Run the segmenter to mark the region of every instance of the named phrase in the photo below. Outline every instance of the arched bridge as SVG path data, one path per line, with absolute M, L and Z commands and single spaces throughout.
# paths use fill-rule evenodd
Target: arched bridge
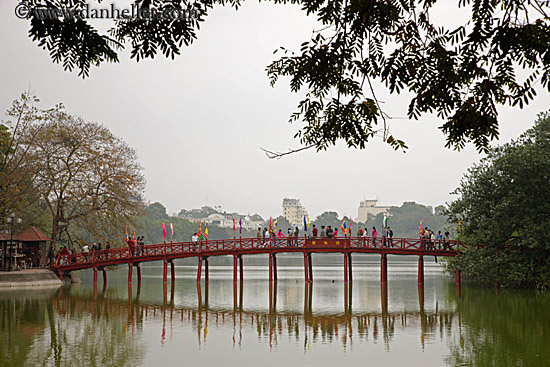
M 204 279 L 208 282 L 208 257 L 233 255 L 234 261 L 233 273 L 235 283 L 238 279 L 238 267 L 241 281 L 243 280 L 243 255 L 269 254 L 269 282 L 277 281 L 277 270 L 276 255 L 280 253 L 301 253 L 304 257 L 304 266 L 305 282 L 313 281 L 311 253 L 342 253 L 344 257 L 344 282 L 352 281 L 352 253 L 376 253 L 381 255 L 381 283 L 387 283 L 387 254 L 419 256 L 418 271 L 418 283 L 424 283 L 423 256 L 457 256 L 465 243 L 453 240 L 432 240 L 403 238 L 347 237 L 328 238 L 316 237 L 286 237 L 284 238 L 240 238 L 194 242 L 173 242 L 149 245 L 131 245 L 127 247 L 83 253 L 59 255 L 51 267 L 61 278 L 63 273 L 90 268 L 94 270 L 94 283 L 97 283 L 97 271 L 102 269 L 104 281 L 107 281 L 105 267 L 123 264 L 129 264 L 128 282 L 132 283 L 132 269 L 136 266 L 138 283 L 141 281 L 140 263 L 163 260 L 164 264 L 163 282 L 167 282 L 167 265 L 171 264 L 172 282 L 175 278 L 174 259 L 196 257 L 198 261 L 197 282 L 201 282 L 201 272 L 204 264 Z M 460 284 L 460 272 L 457 271 L 456 284 Z

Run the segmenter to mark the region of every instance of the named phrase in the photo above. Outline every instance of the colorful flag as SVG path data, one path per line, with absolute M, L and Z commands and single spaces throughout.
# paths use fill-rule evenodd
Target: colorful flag
M 273 233 L 276 233 L 277 231 L 277 224 L 278 222 L 276 218 L 273 222 Z
M 171 232 L 171 236 L 173 240 L 174 229 L 173 228 L 173 223 L 170 223 Z
M 462 221 L 462 219 L 459 219 L 458 222 L 458 233 L 461 233 Z
M 235 218 L 233 218 L 233 229 L 234 233 L 236 229 L 235 226 Z
M 308 222 L 306 221 L 306 217 L 305 215 L 303 219 L 304 227 L 304 231 L 307 232 L 308 228 Z
M 205 223 L 204 237 L 207 239 L 208 239 L 208 230 L 206 222 Z
M 242 234 L 242 220 L 240 217 L 239 222 L 240 230 L 240 234 Z
M 272 217 L 270 217 L 269 226 L 269 233 L 273 233 L 272 221 Z
M 201 238 L 202 236 L 201 231 L 202 233 L 202 223 L 200 220 L 199 223 L 198 237 Z
M 166 239 L 167 230 L 166 229 L 165 223 L 163 221 L 162 225 L 163 233 L 163 238 Z
M 387 229 L 388 225 L 388 217 L 385 215 L 384 214 L 383 221 L 383 227 Z
M 422 223 L 423 223 L 423 219 L 422 216 L 420 221 L 419 228 L 419 234 L 422 234 L 423 230 Z
M 346 227 L 347 229 L 347 226 L 345 221 L 345 217 L 342 221 L 340 228 L 342 231 L 345 236 L 347 232 Z
M 348 228 L 348 233 L 351 237 L 352 233 L 352 222 L 350 221 Z
M 133 237 L 134 241 L 136 241 L 135 228 L 133 228 Z
M 129 239 L 128 232 L 127 231 L 127 227 L 125 227 L 125 241 L 128 241 Z

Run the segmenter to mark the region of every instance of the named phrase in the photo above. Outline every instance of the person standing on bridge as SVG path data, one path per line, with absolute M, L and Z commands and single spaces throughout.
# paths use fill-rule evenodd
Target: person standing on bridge
M 314 238 L 318 236 L 318 230 L 315 224 L 313 224 L 312 227 L 312 235 Z
M 373 240 L 373 245 L 376 246 L 377 240 L 376 240 L 378 232 L 377 231 L 374 225 L 372 228 L 371 236 L 372 234 Z
M 325 226 L 321 226 L 321 230 L 320 235 L 322 237 L 326 237 L 327 235 L 326 231 Z
M 388 226 L 387 231 L 388 229 L 387 235 L 388 233 L 388 241 L 390 246 L 393 247 L 393 230 L 392 232 L 391 227 Z
M 326 230 L 326 237 L 329 238 L 333 238 L 334 232 L 331 227 L 330 224 Z

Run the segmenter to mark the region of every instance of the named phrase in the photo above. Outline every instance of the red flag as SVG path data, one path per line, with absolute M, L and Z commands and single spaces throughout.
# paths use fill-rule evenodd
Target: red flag
M 233 231 L 235 231 L 236 230 L 235 225 L 235 218 L 233 218 Z
M 166 239 L 167 230 L 166 229 L 165 223 L 163 221 L 162 225 L 163 233 L 163 238 Z

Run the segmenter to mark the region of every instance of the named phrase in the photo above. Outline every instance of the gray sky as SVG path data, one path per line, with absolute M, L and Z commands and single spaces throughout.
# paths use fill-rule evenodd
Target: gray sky
M 91 71 L 91 76 L 84 80 L 75 73 L 64 72 L 61 65 L 52 63 L 48 54 L 28 38 L 29 23 L 14 16 L 15 1 L 1 0 L 0 6 L 0 109 L 3 113 L 22 92 L 30 88 L 40 97 L 44 109 L 62 101 L 69 112 L 103 124 L 136 149 L 147 180 L 146 200 L 164 202 L 169 212 L 206 205 L 221 205 L 225 210 L 260 214 L 265 217 L 281 215 L 283 197 L 299 198 L 312 219 L 327 209 L 356 218 L 360 200 L 379 196 L 383 205 L 399 205 L 404 201 L 414 201 L 428 205 L 438 205 L 452 200 L 450 193 L 457 187 L 463 174 L 480 156 L 471 145 L 459 152 L 444 148 L 445 138 L 438 128 L 443 122 L 433 116 L 423 116 L 418 122 L 400 118 L 391 122 L 390 128 L 395 137 L 405 140 L 410 149 L 405 153 L 393 150 L 379 139 L 373 140 L 365 150 L 347 149 L 343 143 L 323 152 L 306 151 L 277 160 L 269 160 L 259 147 L 277 151 L 301 147 L 293 138 L 300 125 L 287 123 L 301 96 L 290 93 L 287 80 L 281 80 L 275 88 L 270 87 L 264 68 L 275 58 L 273 51 L 280 46 L 296 49 L 308 39 L 315 26 L 314 19 L 309 19 L 296 6 L 246 1 L 239 10 L 217 7 L 202 25 L 195 43 L 174 61 L 159 57 L 137 63 L 124 51 L 119 64 L 106 64 Z M 524 109 L 500 108 L 501 143 L 517 137 L 532 124 L 538 113 L 550 107 L 548 93 L 539 88 L 537 99 Z M 388 95 L 381 86 L 376 89 L 386 111 L 392 116 L 405 117 L 408 103 L 407 95 Z M 449 9 L 441 8 L 438 13 L 444 22 L 451 22 Z

